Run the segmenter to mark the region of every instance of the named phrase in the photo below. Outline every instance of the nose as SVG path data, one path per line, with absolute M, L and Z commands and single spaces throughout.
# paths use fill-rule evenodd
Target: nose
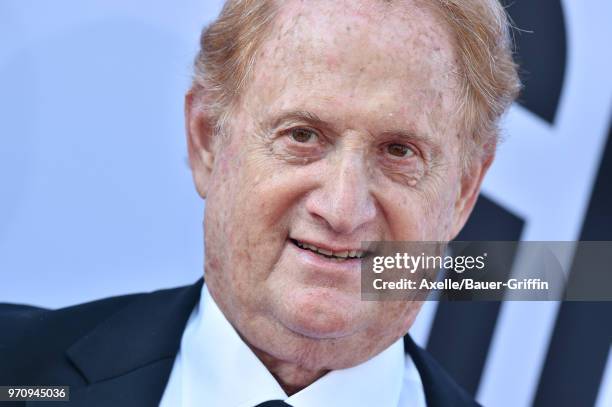
M 334 233 L 347 235 L 354 233 L 372 221 L 376 216 L 376 206 L 369 187 L 369 176 L 363 156 L 359 151 L 350 151 L 343 154 L 334 161 L 328 165 L 327 171 L 321 175 L 322 181 L 319 187 L 311 192 L 306 201 L 306 209 L 311 215 L 325 223 Z

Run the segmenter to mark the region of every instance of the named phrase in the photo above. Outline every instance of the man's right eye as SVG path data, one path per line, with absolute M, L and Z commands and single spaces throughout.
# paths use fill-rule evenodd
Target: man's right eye
M 294 141 L 301 143 L 308 143 L 316 141 L 318 137 L 317 133 L 311 130 L 303 128 L 297 128 L 291 130 L 289 134 L 290 138 Z

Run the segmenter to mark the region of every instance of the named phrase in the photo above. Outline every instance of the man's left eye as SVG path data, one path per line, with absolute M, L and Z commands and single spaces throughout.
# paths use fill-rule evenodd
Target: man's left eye
M 311 142 L 316 141 L 318 136 L 314 131 L 307 129 L 302 128 L 298 128 L 290 131 L 290 135 L 291 139 L 299 143 L 307 143 Z
M 395 143 L 387 145 L 386 149 L 388 153 L 396 157 L 401 158 L 407 158 L 412 156 L 416 154 L 415 153 L 414 150 L 410 147 L 406 145 L 402 144 Z

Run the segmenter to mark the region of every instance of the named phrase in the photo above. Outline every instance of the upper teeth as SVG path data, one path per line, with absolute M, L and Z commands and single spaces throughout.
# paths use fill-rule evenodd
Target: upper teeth
M 364 257 L 365 253 L 366 252 L 358 250 L 342 251 L 337 251 L 337 252 L 320 248 L 313 245 L 295 240 L 296 243 L 299 247 L 317 252 L 326 256 L 330 256 L 342 258 L 360 258 Z

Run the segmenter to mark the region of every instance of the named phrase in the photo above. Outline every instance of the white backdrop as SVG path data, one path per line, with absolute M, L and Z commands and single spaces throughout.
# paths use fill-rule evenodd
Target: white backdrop
M 182 113 L 183 95 L 188 85 L 201 27 L 220 11 L 221 1 L 146 1 L 2 0 L 0 6 L 0 271 L 3 280 L 11 283 L 0 285 L 1 301 L 25 302 L 55 307 L 110 295 L 185 284 L 201 276 L 202 262 L 201 201 L 195 192 L 187 165 Z
M 0 2 L 0 277 L 0 301 L 58 307 L 103 297 L 191 283 L 201 275 L 203 259 L 201 220 L 204 206 L 195 193 L 186 161 L 181 99 L 187 87 L 201 27 L 219 12 L 221 0 L 144 1 L 4 0 Z M 612 101 L 612 24 L 612 2 L 605 0 L 563 0 L 568 46 L 566 74 L 556 121 L 551 125 L 517 104 L 506 119 L 507 141 L 502 145 L 483 187 L 488 197 L 525 220 L 522 240 L 578 240 L 608 131 Z M 527 406 L 533 400 L 559 304 L 509 302 L 502 305 L 478 393 L 479 401 L 492 406 Z M 429 302 L 411 333 L 424 345 L 437 304 Z M 598 398 L 599 406 L 612 405 L 612 368 L 609 360 Z

